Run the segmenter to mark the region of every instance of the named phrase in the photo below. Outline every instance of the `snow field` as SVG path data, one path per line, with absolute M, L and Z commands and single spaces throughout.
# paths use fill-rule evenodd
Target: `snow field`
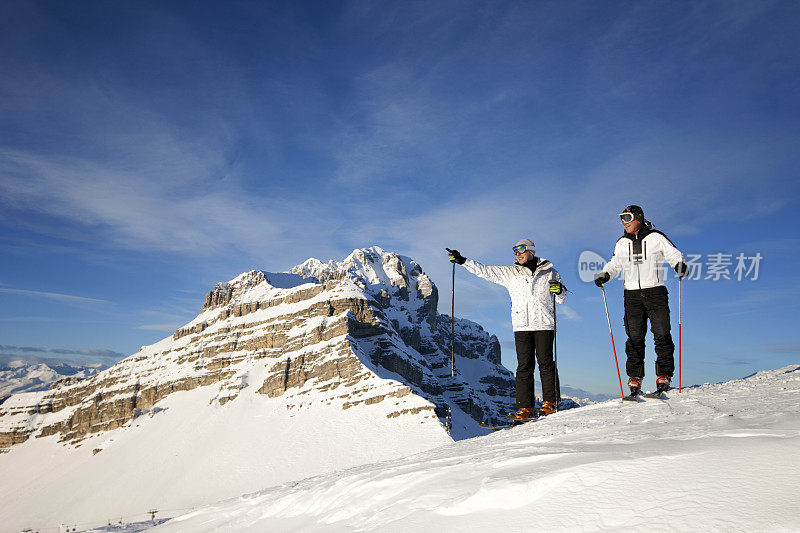
M 793 366 L 722 384 L 670 391 L 668 401 L 652 399 L 636 404 L 616 400 L 559 413 L 539 422 L 434 449 L 411 457 L 324 475 L 210 506 L 162 524 L 156 531 L 172 532 L 229 531 L 515 531 L 629 531 L 793 531 L 800 530 L 796 481 L 800 472 L 800 367 Z M 764 390 L 774 391 L 765 402 Z
M 122 516 L 139 516 L 150 509 L 189 509 L 287 481 L 395 457 L 399 457 L 452 442 L 434 415 L 386 418 L 395 409 L 430 405 L 424 399 L 411 395 L 342 411 L 341 400 L 327 405 L 335 391 L 325 394 L 314 392 L 271 399 L 256 392 L 266 375 L 267 360 L 252 367 L 242 380 L 247 386 L 234 401 L 221 405 L 213 400 L 224 395 L 216 385 L 173 393 L 158 403 L 159 412 L 138 417 L 121 428 L 90 436 L 78 447 L 59 445 L 56 436 L 30 439 L 0 457 L 0 500 L 0 531 L 19 531 L 26 527 L 43 528 L 70 522 L 98 526 Z M 397 386 L 375 377 L 371 385 L 365 380 L 362 385 L 394 390 Z M 287 410 L 287 400 L 304 405 Z

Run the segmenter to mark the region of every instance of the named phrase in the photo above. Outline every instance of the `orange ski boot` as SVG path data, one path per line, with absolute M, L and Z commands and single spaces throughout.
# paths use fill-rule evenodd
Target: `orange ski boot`
M 526 408 L 521 408 L 515 413 L 514 420 L 527 421 L 536 418 L 536 415 L 534 409 Z
M 539 412 L 540 416 L 546 416 L 552 414 L 557 411 L 557 405 L 553 402 L 544 402 L 540 408 L 539 407 Z

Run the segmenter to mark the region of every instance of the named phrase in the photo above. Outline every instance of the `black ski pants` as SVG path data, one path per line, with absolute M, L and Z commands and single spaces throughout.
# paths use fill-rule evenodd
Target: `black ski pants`
M 535 388 L 534 379 L 535 363 L 538 359 L 543 392 L 542 394 L 543 400 L 557 403 L 560 398 L 558 377 L 553 357 L 554 330 L 541 330 L 539 331 L 518 331 L 514 333 L 518 364 L 516 375 L 516 394 L 517 408 L 533 408 L 535 399 Z
M 643 378 L 645 374 L 644 360 L 645 356 L 645 337 L 647 330 L 647 320 L 650 320 L 651 328 L 654 338 L 655 350 L 657 357 L 655 364 L 656 375 L 666 375 L 671 377 L 674 372 L 674 344 L 671 336 L 670 317 L 670 312 L 668 304 L 668 292 L 666 287 L 662 286 L 644 289 L 624 291 L 625 327 L 628 338 L 626 345 L 627 362 L 626 366 L 627 376 Z

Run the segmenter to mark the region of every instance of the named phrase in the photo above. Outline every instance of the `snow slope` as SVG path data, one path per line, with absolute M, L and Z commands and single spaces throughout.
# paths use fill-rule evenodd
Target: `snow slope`
M 396 404 L 393 400 L 343 411 L 337 403 L 329 405 L 308 398 L 309 405 L 289 410 L 283 402 L 258 394 L 259 373 L 265 373 L 264 364 L 251 369 L 246 379 L 252 384 L 241 390 L 236 400 L 220 405 L 214 401 L 219 392 L 215 386 L 177 392 L 160 401 L 157 406 L 118 429 L 90 435 L 78 446 L 65 446 L 54 437 L 28 439 L 0 457 L 0 532 L 51 528 L 62 523 L 95 526 L 104 524 L 110 519 L 141 520 L 148 509 L 189 509 L 273 484 L 414 453 L 452 442 L 434 414 L 423 417 L 386 417 Z M 403 405 L 427 405 L 421 397 L 402 397 Z
M 796 486 L 800 469 L 800 366 L 790 366 L 730 382 L 671 391 L 667 401 L 651 399 L 635 404 L 613 400 L 556 414 L 539 422 L 440 447 L 409 457 L 360 467 L 287 484 L 210 506 L 174 519 L 154 529 L 159 532 L 264 531 L 528 531 L 535 529 L 547 531 L 800 531 L 799 493 Z

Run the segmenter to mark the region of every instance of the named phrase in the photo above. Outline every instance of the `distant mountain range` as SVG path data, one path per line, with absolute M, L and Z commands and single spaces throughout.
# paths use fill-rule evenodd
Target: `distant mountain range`
M 619 395 L 611 395 L 603 393 L 593 393 L 586 390 L 565 385 L 561 385 L 560 389 L 561 391 L 562 397 L 567 397 L 571 398 L 581 405 L 592 403 L 602 402 L 614 398 L 619 398 Z
M 0 400 L 17 393 L 41 391 L 49 389 L 54 383 L 67 379 L 76 380 L 82 379 L 92 376 L 109 367 L 109 365 L 101 363 L 89 363 L 72 360 L 26 356 L 18 356 L 6 354 L 0 354 Z

